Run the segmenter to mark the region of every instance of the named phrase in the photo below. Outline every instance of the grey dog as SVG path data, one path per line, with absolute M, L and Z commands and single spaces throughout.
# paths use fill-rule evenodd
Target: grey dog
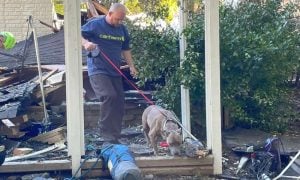
M 151 105 L 145 109 L 142 115 L 142 121 L 143 129 L 148 145 L 152 146 L 154 150 L 155 155 L 158 155 L 158 151 L 157 144 L 158 138 L 160 137 L 165 140 L 169 146 L 170 154 L 174 156 L 175 154 L 180 155 L 180 147 L 182 143 L 182 133 L 176 120 L 175 114 L 172 113 L 172 112 L 162 108 L 162 107 L 154 105 Z

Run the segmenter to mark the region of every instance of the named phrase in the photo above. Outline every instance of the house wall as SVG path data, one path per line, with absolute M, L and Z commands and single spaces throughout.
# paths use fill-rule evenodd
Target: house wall
M 33 24 L 36 29 L 37 36 L 41 36 L 52 32 L 51 29 L 39 23 L 39 20 L 51 25 L 52 23 L 52 7 L 51 0 L 0 0 L 0 14 L 1 20 L 0 27 L 0 31 L 10 31 L 15 35 L 17 42 L 25 39 L 28 29 L 28 24 L 26 21 L 31 14 L 33 18 Z

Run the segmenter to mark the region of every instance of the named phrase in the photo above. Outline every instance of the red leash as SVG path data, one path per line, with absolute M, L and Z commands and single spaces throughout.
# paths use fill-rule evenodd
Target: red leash
M 131 82 L 124 74 L 112 61 L 99 47 L 99 51 L 103 56 L 114 68 L 120 75 L 122 75 L 131 86 L 138 91 L 139 94 L 143 96 L 143 97 L 147 102 L 148 103 L 151 105 L 155 105 L 153 101 L 152 101 L 146 96 L 145 95 L 141 90 L 136 87 L 136 85 Z M 158 111 L 159 111 L 166 117 L 168 116 L 158 108 L 156 107 Z
M 143 92 L 144 91 L 142 91 L 136 87 L 136 85 L 131 82 L 124 74 L 112 61 L 99 47 L 99 50 L 102 55 L 113 67 L 120 75 L 124 77 L 127 82 L 135 89 L 137 90 L 139 94 L 143 96 L 143 97 L 149 104 L 154 105 L 155 105 L 154 102 L 149 99 Z

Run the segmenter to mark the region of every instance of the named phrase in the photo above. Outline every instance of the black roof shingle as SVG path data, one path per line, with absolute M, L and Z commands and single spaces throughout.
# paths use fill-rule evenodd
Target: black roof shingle
M 6 67 L 10 69 L 16 68 L 21 66 L 24 59 L 24 65 L 33 65 L 37 64 L 35 48 L 32 34 L 27 40 L 19 41 L 14 48 L 8 51 L 0 50 L 0 67 Z M 65 64 L 65 55 L 64 34 L 64 30 L 58 31 L 60 32 L 49 34 L 44 36 L 38 37 L 38 42 L 40 58 L 41 64 L 45 65 L 48 64 Z M 85 64 L 86 60 L 86 51 L 82 50 L 82 54 L 83 64 Z M 25 46 L 26 42 L 27 43 L 26 48 Z M 7 53 L 9 55 L 3 55 Z M 26 49 L 25 52 L 24 54 L 24 49 Z

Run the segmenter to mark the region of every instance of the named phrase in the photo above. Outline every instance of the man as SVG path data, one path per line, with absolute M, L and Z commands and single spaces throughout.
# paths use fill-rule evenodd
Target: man
M 92 19 L 84 25 L 82 27 L 82 45 L 86 51 L 90 51 L 87 61 L 89 79 L 93 89 L 97 97 L 100 101 L 100 116 L 99 123 L 100 133 L 104 140 L 114 143 L 117 143 L 120 136 L 124 111 L 124 96 L 122 78 L 120 73 L 115 69 L 120 67 L 121 61 L 121 57 L 123 56 L 129 66 L 131 75 L 136 76 L 137 72 L 132 61 L 132 57 L 129 42 L 130 41 L 127 29 L 122 23 L 124 21 L 126 14 L 126 10 L 125 6 L 119 3 L 116 3 L 111 6 L 107 15 Z
M 0 32 L 0 48 L 7 50 L 10 49 L 14 47 L 16 42 L 15 38 L 12 33 L 8 32 Z

